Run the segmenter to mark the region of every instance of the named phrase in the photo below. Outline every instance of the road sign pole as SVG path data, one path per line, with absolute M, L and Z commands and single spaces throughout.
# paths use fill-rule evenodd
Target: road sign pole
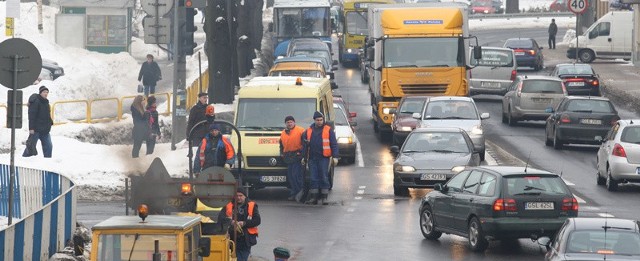
M 576 43 L 575 54 L 576 62 L 580 61 L 579 60 L 579 56 L 578 58 L 579 52 L 579 36 L 578 32 L 579 24 L 579 14 L 575 14 L 576 16 Z
M 11 133 L 11 139 L 10 162 L 10 170 L 9 193 L 8 220 L 8 225 L 12 225 L 13 207 L 14 194 L 15 172 L 15 138 L 16 116 L 17 97 L 18 75 L 18 61 L 20 57 L 17 55 L 13 55 L 13 69 L 12 100 L 12 104 L 9 106 L 12 106 Z

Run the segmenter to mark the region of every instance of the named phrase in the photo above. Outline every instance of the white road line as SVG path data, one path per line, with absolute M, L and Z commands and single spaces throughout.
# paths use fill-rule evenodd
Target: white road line
M 586 201 L 583 199 L 574 194 L 573 195 L 576 199 L 579 204 L 586 204 Z
M 355 208 L 348 208 L 347 211 L 350 212 L 354 212 L 355 210 Z
M 359 190 L 358 189 L 357 194 L 364 194 L 364 190 Z
M 359 189 L 365 189 L 367 187 L 365 186 L 359 186 Z
M 359 140 L 356 135 L 356 139 L 358 142 L 356 146 L 356 160 L 358 164 L 358 167 L 364 167 L 364 162 L 362 154 L 361 146 Z
M 492 155 L 486 152 L 485 153 L 485 161 L 487 164 L 488 165 L 498 165 L 497 161 L 494 159 Z
M 356 200 L 360 200 L 364 197 L 358 196 L 356 196 L 355 198 Z
M 334 245 L 334 241 L 328 241 L 324 244 L 327 246 L 331 246 Z
M 564 178 L 562 178 L 567 185 L 570 186 L 575 186 L 575 184 L 571 182 Z
M 614 218 L 615 216 L 608 213 L 599 213 L 597 214 L 601 217 L 611 218 Z

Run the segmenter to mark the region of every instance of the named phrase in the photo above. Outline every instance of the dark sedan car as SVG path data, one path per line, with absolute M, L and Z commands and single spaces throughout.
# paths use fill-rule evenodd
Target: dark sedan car
M 572 143 L 593 144 L 600 144 L 603 137 L 605 137 L 610 129 L 620 118 L 617 111 L 611 102 L 606 98 L 600 97 L 566 96 L 560 103 L 557 108 L 547 110 L 552 113 L 547 119 L 545 129 L 545 145 L 552 146 L 556 149 L 561 149 L 566 144 Z
M 421 113 L 426 101 L 429 99 L 429 96 L 404 96 L 401 100 L 398 106 L 399 110 L 392 109 L 393 119 L 391 126 L 393 133 L 392 139 L 393 145 L 401 146 L 406 138 L 417 126 L 418 120 L 412 117 L 413 113 Z
M 452 178 L 444 185 L 436 184 L 433 191 L 423 197 L 419 211 L 421 232 L 426 239 L 435 240 L 445 233 L 468 237 L 469 246 L 474 251 L 481 252 L 487 248 L 489 240 L 528 238 L 533 234 L 540 236 L 552 236 L 559 230 L 567 218 L 578 216 L 578 202 L 560 176 L 549 172 L 528 167 L 490 166 L 481 166 L 464 170 Z
M 550 75 L 558 77 L 564 82 L 569 95 L 582 95 L 601 96 L 600 83 L 598 76 L 590 65 L 586 64 L 558 64 Z
M 42 68 L 46 69 L 50 71 L 54 81 L 56 79 L 59 77 L 64 75 L 64 70 L 57 62 L 50 60 L 46 59 L 42 59 Z
M 547 248 L 547 252 L 544 260 L 551 261 L 595 260 L 619 261 L 622 260 L 640 260 L 640 228 L 637 221 L 624 219 L 610 218 L 568 218 L 565 223 L 552 241 L 547 237 L 538 239 L 539 243 Z
M 518 67 L 531 67 L 537 71 L 543 69 L 544 65 L 544 59 L 542 49 L 534 39 L 528 38 L 510 38 L 512 39 L 507 39 L 503 46 L 503 47 L 513 49 L 515 54 L 516 60 Z
M 415 129 L 407 138 L 401 150 L 396 146 L 391 146 L 391 151 L 398 154 L 393 166 L 394 180 L 394 195 L 408 195 L 408 188 L 431 188 L 434 184 L 444 182 L 461 170 L 466 166 L 477 166 L 480 162 L 480 158 L 478 152 L 474 151 L 473 144 L 471 139 L 464 130 L 457 128 L 423 128 Z

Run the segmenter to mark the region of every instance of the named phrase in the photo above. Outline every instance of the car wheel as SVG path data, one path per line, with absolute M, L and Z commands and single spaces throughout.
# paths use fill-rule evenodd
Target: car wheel
M 589 63 L 595 60 L 595 55 L 593 51 L 588 49 L 586 50 L 581 50 L 579 53 L 579 58 L 582 62 L 587 63 Z
M 512 116 L 511 109 L 509 109 L 508 114 L 508 124 L 509 126 L 513 126 L 517 125 L 517 119 Z
M 618 181 L 614 179 L 612 177 L 610 168 L 607 168 L 607 177 L 605 183 L 606 187 L 608 191 L 617 191 L 618 187 Z
M 393 188 L 395 197 L 396 196 L 405 196 L 409 194 L 408 188 L 403 186 L 398 186 L 394 184 Z
M 553 145 L 554 149 L 559 150 L 563 148 L 563 144 L 559 137 L 558 138 L 557 132 L 554 128 L 553 139 Z
M 469 222 L 468 231 L 468 239 L 469 245 L 472 251 L 477 252 L 481 252 L 487 249 L 488 243 L 486 239 L 480 223 L 476 217 L 472 217 Z
M 430 205 L 425 205 L 420 216 L 420 225 L 421 231 L 424 237 L 425 238 L 431 240 L 435 240 L 441 237 L 442 233 L 438 231 L 436 231 L 436 226 L 435 226 L 433 213 L 431 208 Z
M 549 138 L 548 132 L 546 126 L 545 128 L 545 145 L 547 146 L 551 146 L 553 145 L 553 141 L 550 139 Z
M 606 183 L 606 178 L 601 177 L 599 170 L 597 170 L 596 173 L 597 181 L 597 185 L 605 185 Z

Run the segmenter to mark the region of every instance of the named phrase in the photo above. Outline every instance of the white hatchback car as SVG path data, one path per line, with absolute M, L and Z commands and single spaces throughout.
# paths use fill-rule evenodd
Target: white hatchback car
M 640 182 L 640 119 L 634 120 L 619 120 L 611 129 L 603 140 L 597 155 L 597 184 L 606 186 L 609 191 L 616 191 L 619 183 L 626 182 Z

